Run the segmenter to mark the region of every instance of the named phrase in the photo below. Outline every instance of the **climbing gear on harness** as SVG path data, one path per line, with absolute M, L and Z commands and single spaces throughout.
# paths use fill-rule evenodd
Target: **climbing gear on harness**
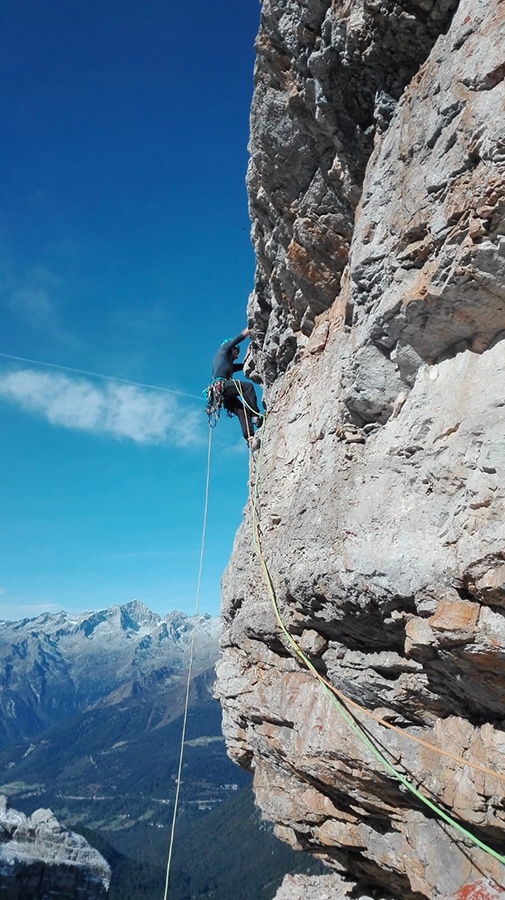
M 208 385 L 206 389 L 202 392 L 206 400 L 206 407 L 205 411 L 208 417 L 210 428 L 215 427 L 220 416 L 220 413 L 223 406 L 225 381 L 225 378 L 216 378 Z
M 224 406 L 224 397 L 227 379 L 220 377 L 213 379 L 213 380 L 202 393 L 206 401 L 206 407 L 205 411 L 209 420 L 209 424 L 211 428 L 215 427 L 220 416 L 221 410 L 224 407 L 228 416 L 232 417 L 237 414 Z M 240 381 L 233 379 L 227 381 L 231 381 L 235 385 L 239 397 L 245 410 L 254 414 L 253 422 L 258 428 L 262 423 L 264 418 L 264 414 L 258 413 L 248 404 L 244 396 Z

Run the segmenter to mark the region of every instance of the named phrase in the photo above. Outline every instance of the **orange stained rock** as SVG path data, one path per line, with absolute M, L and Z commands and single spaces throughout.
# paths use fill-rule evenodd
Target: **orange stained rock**
M 479 604 L 468 601 L 460 601 L 444 600 L 439 603 L 436 611 L 428 620 L 429 624 L 433 630 L 442 631 L 453 631 L 468 630 L 473 631 L 477 623 L 480 609 Z

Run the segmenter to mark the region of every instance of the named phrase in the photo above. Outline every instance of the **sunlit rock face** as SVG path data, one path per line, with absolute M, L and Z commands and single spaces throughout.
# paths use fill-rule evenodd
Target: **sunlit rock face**
M 357 712 L 371 739 L 397 769 L 484 844 L 503 852 L 505 807 L 505 699 L 505 7 L 503 0 L 463 0 L 459 3 L 264 0 L 260 31 L 248 182 L 258 267 L 248 311 L 254 347 L 254 376 L 263 383 L 268 409 L 260 450 L 255 450 L 250 470 L 261 546 L 284 622 L 315 667 L 349 699 L 400 729 L 392 732 L 363 712 Z M 375 897 L 409 900 L 503 896 L 505 866 L 444 824 L 402 786 L 363 743 L 291 650 L 275 616 L 254 543 L 249 503 L 223 583 L 224 633 L 217 680 L 229 753 L 239 764 L 254 769 L 256 800 L 283 840 L 319 856 L 334 870 L 318 890 L 307 882 L 305 897 Z M 465 767 L 453 757 L 464 757 L 487 771 Z
M 374 144 L 374 136 L 386 129 L 404 89 L 428 54 L 436 38 L 448 24 L 458 0 L 381 0 L 346 0 L 264 0 L 256 50 L 255 89 L 251 117 L 250 162 L 248 180 L 253 241 L 257 262 L 255 288 L 250 300 L 249 315 L 254 320 L 257 376 L 268 385 L 286 368 L 313 329 L 315 317 L 334 303 L 347 262 L 356 208 L 360 198 L 366 166 Z
M 6 900 L 47 900 L 54 897 L 60 900 L 105 900 L 110 882 L 110 867 L 99 853 L 86 842 L 84 838 L 60 826 L 50 810 L 38 809 L 31 817 L 7 808 L 6 798 L 0 795 L 0 896 Z

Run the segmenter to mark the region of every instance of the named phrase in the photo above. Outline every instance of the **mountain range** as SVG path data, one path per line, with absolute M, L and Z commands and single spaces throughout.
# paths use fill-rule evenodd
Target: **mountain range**
M 27 737 L 32 737 L 97 703 L 115 703 L 129 694 L 149 691 L 152 683 L 175 689 L 185 681 L 191 644 L 194 636 L 193 674 L 197 675 L 213 667 L 217 658 L 220 618 L 204 615 L 191 618 L 179 612 L 171 612 L 163 618 L 152 612 L 137 599 L 129 603 L 96 612 L 85 612 L 77 616 L 66 613 L 46 614 L 16 622 L 0 622 L 0 750 Z M 171 714 L 180 712 L 177 703 Z
M 306 870 L 310 863 L 276 839 L 253 806 L 251 776 L 233 764 L 227 755 L 221 729 L 221 709 L 213 694 L 221 619 L 205 615 L 190 617 L 175 611 L 161 618 L 137 600 L 102 611 L 71 616 L 67 612 L 0 624 L 0 791 L 13 807 L 29 816 L 40 807 L 50 808 L 64 826 L 81 833 L 104 854 L 112 869 L 110 900 L 157 900 L 163 891 L 164 865 L 173 815 L 190 647 L 195 641 L 178 814 L 171 897 L 175 900 L 206 896 L 232 900 L 248 866 L 248 886 L 242 890 L 243 900 L 269 900 L 286 871 Z

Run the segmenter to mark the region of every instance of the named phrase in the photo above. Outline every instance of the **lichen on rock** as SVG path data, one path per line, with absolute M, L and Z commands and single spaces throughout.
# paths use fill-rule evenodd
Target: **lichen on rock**
M 248 182 L 258 272 L 249 305 L 255 376 L 264 386 L 268 413 L 250 473 L 261 545 L 284 624 L 321 674 L 350 699 L 377 717 L 359 713 L 369 735 L 401 772 L 476 837 L 499 852 L 505 824 L 505 619 L 505 356 L 505 130 L 504 3 L 500 0 L 383 2 L 379 0 L 264 0 L 259 38 Z M 321 858 L 337 874 L 331 898 L 379 896 L 410 900 L 503 895 L 505 866 L 446 826 L 404 790 L 348 728 L 320 687 L 291 651 L 275 617 L 253 541 L 250 500 L 223 581 L 224 632 L 217 684 L 229 754 L 240 764 L 253 769 L 257 802 L 282 839 Z M 468 759 L 488 772 L 463 766 L 456 758 Z M 377 718 L 397 726 L 387 731 Z

